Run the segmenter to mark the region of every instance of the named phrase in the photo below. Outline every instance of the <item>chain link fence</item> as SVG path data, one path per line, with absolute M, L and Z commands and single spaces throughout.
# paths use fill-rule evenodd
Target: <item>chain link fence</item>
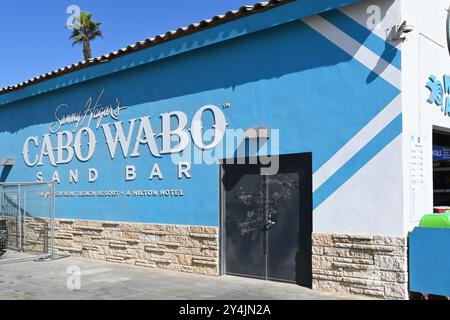
M 54 258 L 55 248 L 55 192 L 54 183 L 50 182 L 43 182 L 41 183 L 14 183 L 0 184 L 0 264 L 8 262 L 17 261 L 25 259 L 35 259 Z

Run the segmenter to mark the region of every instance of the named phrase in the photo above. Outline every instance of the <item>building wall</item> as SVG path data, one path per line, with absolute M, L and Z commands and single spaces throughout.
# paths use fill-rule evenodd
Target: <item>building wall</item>
M 314 234 L 313 239 L 313 251 L 314 285 L 317 289 L 349 294 L 363 295 L 383 299 L 404 299 L 408 297 L 407 243 L 406 237 L 396 237 L 338 234 Z
M 347 172 L 349 167 L 357 168 L 324 203 L 319 205 L 314 212 L 313 261 L 314 287 L 318 289 L 366 295 L 390 299 L 405 299 L 408 295 L 407 250 L 406 231 L 403 221 L 403 157 L 402 153 L 403 139 L 402 129 L 395 131 L 397 120 L 401 129 L 404 123 L 402 108 L 402 43 L 389 41 L 390 31 L 394 25 L 400 24 L 400 1 L 365 1 L 356 5 L 345 7 L 336 12 L 327 13 L 310 19 L 316 28 L 339 46 L 345 48 L 352 53 L 352 57 L 372 72 L 365 79 L 366 84 L 370 84 L 375 74 L 398 89 L 396 96 L 356 135 L 322 167 L 314 173 L 315 187 L 323 181 L 323 176 L 332 176 L 328 181 L 337 181 Z
M 230 108 L 222 111 L 230 129 L 243 129 L 264 126 L 280 130 L 279 150 L 280 154 L 313 152 L 315 232 L 345 232 L 402 234 L 402 227 L 394 217 L 401 217 L 401 201 L 392 200 L 381 210 L 366 198 L 402 196 L 399 184 L 400 153 L 393 148 L 389 163 L 382 161 L 380 170 L 390 170 L 391 174 L 382 180 L 364 168 L 377 159 L 402 132 L 398 100 L 400 90 L 397 75 L 379 76 L 365 65 L 364 57 L 353 57 L 343 43 L 334 43 L 325 37 L 327 32 L 334 32 L 344 14 L 335 11 L 309 20 L 292 22 L 244 37 L 204 48 L 137 68 L 2 106 L 0 119 L 3 157 L 16 159 L 16 164 L 8 174 L 7 181 L 35 180 L 39 172 L 44 180 L 52 179 L 56 170 L 59 175 L 58 191 L 183 189 L 183 197 L 126 197 L 119 196 L 75 197 L 71 194 L 60 195 L 57 210 L 61 218 L 214 226 L 218 226 L 218 165 L 193 165 L 191 179 L 178 179 L 177 169 L 169 155 L 153 157 L 145 145 L 140 148 L 140 157 L 130 156 L 136 144 L 139 121 L 131 131 L 129 120 L 150 115 L 155 134 L 161 133 L 161 114 L 173 111 L 184 111 L 190 123 L 199 107 L 210 104 L 218 105 L 229 104 Z M 95 152 L 89 161 L 79 161 L 74 158 L 70 163 L 51 166 L 49 156 L 42 156 L 42 166 L 26 166 L 22 155 L 24 144 L 29 137 L 36 137 L 34 141 L 28 140 L 28 157 L 33 161 L 41 153 L 45 135 L 58 126 L 55 114 L 59 118 L 85 109 L 87 98 L 96 99 L 104 89 L 100 104 L 120 103 L 127 108 L 118 115 L 126 137 L 130 133 L 130 147 L 127 156 L 123 156 L 123 149 L 118 146 L 113 160 L 107 146 L 104 130 L 92 122 L 96 140 Z M 137 178 L 131 182 L 125 182 L 125 169 L 128 164 L 136 166 Z M 148 180 L 154 163 L 159 163 L 164 178 Z M 89 168 L 98 169 L 98 180 L 94 183 L 88 183 Z M 80 171 L 79 183 L 69 183 L 70 169 Z M 109 116 L 100 124 L 108 124 L 114 137 L 115 130 Z M 57 134 L 50 134 L 51 147 L 57 147 Z M 74 124 L 66 124 L 60 130 L 78 130 Z M 209 128 L 213 121 L 205 114 L 204 128 Z M 349 36 L 357 36 L 364 30 L 349 30 Z M 84 134 L 82 152 L 86 155 L 88 146 Z M 364 182 L 355 180 L 360 174 L 367 175 Z M 383 227 L 386 217 L 390 217 L 392 224 Z M 365 204 L 356 202 L 355 190 Z M 68 151 L 59 148 L 64 158 Z M 141 212 L 150 203 L 150 209 Z M 64 135 L 62 144 L 68 141 Z
M 219 254 L 218 237 L 218 228 L 208 227 L 167 225 L 89 221 L 58 220 L 56 227 L 56 248 L 59 254 L 68 254 L 81 257 L 118 263 L 124 263 L 138 266 L 209 275 L 218 275 L 218 258 Z
M 373 24 L 371 6 L 374 2 L 365 2 L 320 16 L 317 24 L 319 28 L 339 45 L 353 50 L 352 55 L 354 61 L 364 66 L 368 73 L 359 85 L 370 87 L 374 80 L 378 77 L 396 89 L 396 93 L 382 106 L 358 132 L 321 167 L 314 173 L 315 189 L 323 181 L 323 177 L 330 177 L 326 184 L 334 184 L 336 180 L 342 182 L 326 202 L 316 207 L 314 214 L 315 232 L 336 233 L 352 233 L 372 235 L 404 236 L 402 221 L 402 159 L 400 150 L 401 144 L 401 125 L 396 124 L 402 122 L 401 99 L 401 48 L 386 40 L 386 30 L 399 21 L 399 4 L 392 1 L 378 1 L 377 4 L 379 12 L 379 24 Z M 348 100 L 361 98 L 362 93 L 348 94 L 353 91 L 346 89 Z M 361 100 L 360 109 L 365 110 L 367 105 Z M 389 199 L 389 201 L 378 201 L 381 199 Z M 328 18 L 325 22 L 321 16 Z M 315 193 L 320 193 L 321 187 Z M 384 222 L 390 220 L 389 224 Z
M 450 118 L 444 115 L 439 106 L 427 102 L 430 96 L 430 91 L 427 87 L 430 76 L 434 75 L 438 81 L 443 82 L 443 76 L 450 72 L 450 60 L 446 36 L 446 22 L 448 10 L 450 4 L 449 0 L 430 1 L 402 1 L 402 20 L 406 20 L 410 25 L 414 26 L 414 31 L 407 36 L 407 40 L 403 45 L 404 49 L 403 72 L 404 86 L 403 91 L 404 117 L 404 153 L 407 158 L 411 151 L 411 137 L 421 137 L 423 143 L 424 157 L 423 168 L 424 176 L 423 183 L 413 183 L 410 173 L 411 166 L 407 161 L 404 168 L 405 172 L 404 178 L 405 194 L 405 227 L 410 230 L 417 226 L 421 218 L 425 214 L 433 212 L 433 164 L 432 149 L 433 145 L 432 136 L 433 128 L 449 131 L 450 125 Z
M 340 241 L 324 244 L 316 241 L 314 259 L 319 262 L 314 268 L 315 287 L 338 291 L 348 287 L 342 276 L 324 279 L 336 266 L 328 262 L 351 263 L 350 268 L 372 262 L 373 266 L 360 273 L 345 274 L 348 270 L 339 266 L 337 270 L 355 282 L 382 272 L 400 272 L 399 279 L 404 279 L 404 242 L 392 249 L 402 266 L 391 270 L 381 263 L 391 256 L 391 251 L 378 250 L 381 242 L 405 237 L 403 198 L 402 145 L 403 139 L 401 48 L 388 43 L 383 30 L 399 21 L 399 3 L 379 0 L 380 17 L 374 24 L 366 24 L 373 16 L 368 10 L 369 2 L 305 18 L 305 7 L 298 1 L 264 13 L 264 21 L 272 26 L 250 33 L 259 20 L 254 17 L 239 22 L 248 28 L 236 30 L 234 25 L 225 25 L 168 45 L 166 52 L 180 52 L 180 48 L 192 47 L 198 36 L 214 39 L 219 35 L 241 32 L 240 36 L 175 55 L 159 55 L 158 61 L 147 63 L 155 57 L 155 48 L 98 67 L 111 69 L 112 73 L 90 80 L 80 73 L 51 84 L 51 90 L 41 92 L 30 89 L 2 99 L 0 110 L 0 138 L 3 142 L 0 158 L 12 158 L 16 161 L 12 170 L 1 173 L 6 182 L 35 180 L 40 172 L 45 181 L 59 175 L 57 207 L 59 249 L 90 257 L 158 266 L 167 264 L 182 270 L 195 270 L 194 260 L 208 261 L 208 274 L 217 270 L 217 249 L 201 259 L 186 252 L 188 263 L 178 263 L 175 257 L 184 251 L 170 251 L 170 247 L 184 248 L 185 243 L 194 244 L 193 251 L 201 249 L 202 243 L 193 239 L 191 226 L 206 227 L 209 235 L 216 233 L 219 226 L 219 179 L 218 164 L 192 164 L 191 178 L 178 177 L 177 162 L 168 153 L 156 157 L 142 144 L 140 157 L 133 157 L 118 146 L 114 157 L 107 146 L 104 128 L 96 125 L 96 119 L 89 125 L 95 137 L 95 154 L 87 161 L 74 159 L 68 163 L 51 165 L 49 155 L 57 145 L 57 117 L 84 111 L 89 97 L 94 104 L 100 94 L 99 104 L 127 106 L 115 117 L 105 117 L 100 124 L 109 125 L 114 135 L 113 122 L 124 129 L 123 142 L 131 141 L 130 150 L 134 150 L 142 120 L 129 121 L 149 116 L 155 135 L 162 132 L 162 114 L 182 110 L 190 123 L 201 106 L 215 105 L 226 120 L 229 129 L 245 129 L 263 126 L 278 130 L 279 141 L 274 134 L 266 146 L 271 154 L 313 153 L 313 206 L 314 238 L 337 239 L 341 236 L 377 239 L 366 243 L 373 259 L 337 261 L 329 249 L 341 245 Z M 398 283 L 394 278 L 380 278 L 376 288 L 387 297 L 393 297 L 389 288 Z M 167 226 L 171 230 L 182 230 L 182 238 L 172 233 L 147 237 L 147 230 L 155 230 L 155 226 Z M 24 162 L 23 153 L 33 162 L 43 150 L 43 166 L 29 166 Z M 135 167 L 137 175 L 134 181 L 125 181 L 125 168 L 131 165 Z M 80 135 L 82 154 L 86 154 L 94 142 L 86 144 L 86 135 Z M 210 128 L 215 121 L 207 111 L 203 118 L 203 128 Z M 61 129 L 75 134 L 81 130 L 73 123 L 62 125 Z M 164 177 L 148 179 L 156 162 Z M 70 151 L 61 147 L 68 141 L 66 133 L 58 145 L 63 159 Z M 370 293 L 370 288 L 361 283 L 349 292 Z M 70 183 L 70 171 L 79 169 L 79 183 Z M 94 167 L 98 173 L 97 181 L 89 183 L 88 174 Z M 49 134 L 52 146 L 42 149 L 44 134 Z M 123 234 L 135 224 L 140 225 L 131 238 Z M 160 257 L 146 251 L 146 247 L 164 254 Z M 160 195 L 161 191 L 177 190 L 178 194 Z M 25 99 L 18 99 L 29 91 L 35 94 Z M 22 148 L 29 137 L 35 137 L 28 141 L 29 151 Z M 108 191 L 104 193 L 78 193 L 81 191 Z M 233 156 L 240 141 L 230 149 Z M 154 190 L 155 194 L 144 194 L 143 190 Z M 406 284 L 400 281 L 404 297 Z M 173 128 L 180 124 L 172 119 Z M 129 69 L 130 59 L 135 67 Z M 219 153 L 215 160 L 225 157 Z M 120 61 L 125 61 L 121 72 Z

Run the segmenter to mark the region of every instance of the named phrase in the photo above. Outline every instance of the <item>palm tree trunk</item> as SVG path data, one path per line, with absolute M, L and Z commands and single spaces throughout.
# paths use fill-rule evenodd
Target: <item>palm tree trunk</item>
M 90 60 L 92 57 L 92 53 L 89 40 L 87 39 L 83 39 L 83 51 L 84 57 L 86 61 Z

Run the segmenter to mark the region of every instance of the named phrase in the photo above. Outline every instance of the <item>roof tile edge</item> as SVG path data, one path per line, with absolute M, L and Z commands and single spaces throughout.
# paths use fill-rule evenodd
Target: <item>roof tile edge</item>
M 290 3 L 296 0 L 271 0 L 267 2 L 259 2 L 252 6 L 243 6 L 237 10 L 229 11 L 222 15 L 217 15 L 209 19 L 203 20 L 197 23 L 193 23 L 186 27 L 181 27 L 173 31 L 169 31 L 164 34 L 160 35 L 140 41 L 128 46 L 86 61 L 81 61 L 58 69 L 35 77 L 15 85 L 5 87 L 0 90 L 0 95 L 6 94 L 38 83 L 99 64 L 108 62 L 114 59 L 167 42 L 216 26 L 245 17 L 254 14 L 266 11 L 287 3 Z

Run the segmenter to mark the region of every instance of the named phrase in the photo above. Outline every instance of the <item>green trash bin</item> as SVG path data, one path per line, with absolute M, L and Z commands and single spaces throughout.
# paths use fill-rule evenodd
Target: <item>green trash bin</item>
M 439 228 L 450 229 L 450 213 L 447 213 L 443 214 L 433 214 L 425 215 L 422 219 L 420 223 L 420 227 L 425 228 Z

